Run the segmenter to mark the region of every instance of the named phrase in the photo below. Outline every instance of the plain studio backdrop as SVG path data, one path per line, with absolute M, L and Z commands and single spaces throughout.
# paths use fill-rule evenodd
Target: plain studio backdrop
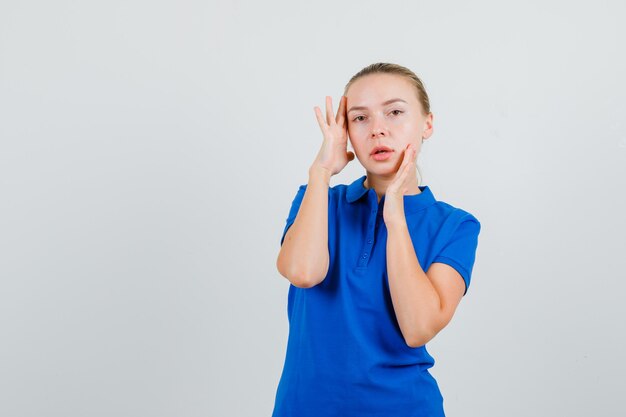
M 406 65 L 424 80 L 434 115 L 434 132 L 417 159 L 424 179 L 437 198 L 473 213 L 482 224 L 472 282 L 451 323 L 427 346 L 437 362 L 431 371 L 440 385 L 447 414 L 452 417 L 517 416 L 612 416 L 624 413 L 626 253 L 626 104 L 625 6 L 622 1 L 438 2 L 245 2 L 116 0 L 84 2 L 1 1 L 0 13 L 0 416 L 270 416 L 286 350 L 288 281 L 277 272 L 275 263 L 289 207 L 323 140 L 312 108 L 332 95 L 335 111 L 348 78 L 366 65 L 380 61 Z M 347 184 L 365 172 L 356 158 L 330 184 Z

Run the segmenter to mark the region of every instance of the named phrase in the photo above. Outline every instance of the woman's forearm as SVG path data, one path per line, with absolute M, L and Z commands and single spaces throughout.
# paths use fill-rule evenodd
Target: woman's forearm
M 414 347 L 422 346 L 435 336 L 433 329 L 437 328 L 436 324 L 440 315 L 440 299 L 435 289 L 419 263 L 408 229 L 406 221 L 405 218 L 386 224 L 388 233 L 386 252 L 388 279 L 391 296 L 397 320 L 407 345 Z
M 297 216 L 287 232 L 278 256 L 277 265 L 279 272 L 295 286 L 307 288 L 319 284 L 327 274 L 329 266 L 328 237 L 328 197 L 329 185 L 331 174 L 326 170 L 312 167 L 309 171 L 309 180 Z

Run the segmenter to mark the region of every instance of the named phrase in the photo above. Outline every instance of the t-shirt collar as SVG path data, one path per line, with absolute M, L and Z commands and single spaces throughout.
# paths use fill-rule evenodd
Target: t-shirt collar
M 429 186 L 419 186 L 421 193 L 414 195 L 404 195 L 405 212 L 414 212 L 434 204 L 436 200 Z M 363 175 L 347 186 L 346 196 L 348 203 L 353 203 L 360 199 L 370 191 L 375 194 L 375 190 L 367 188 L 363 185 L 367 175 Z

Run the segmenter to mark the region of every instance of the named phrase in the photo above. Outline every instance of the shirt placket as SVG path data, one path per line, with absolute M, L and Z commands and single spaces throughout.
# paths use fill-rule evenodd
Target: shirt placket
M 377 199 L 376 192 L 372 192 L 368 193 L 370 212 L 368 224 L 366 233 L 366 237 L 359 253 L 359 258 L 357 264 L 357 268 L 366 268 L 368 265 L 372 254 L 373 248 L 376 238 L 376 231 L 382 219 L 384 195 L 378 203 Z

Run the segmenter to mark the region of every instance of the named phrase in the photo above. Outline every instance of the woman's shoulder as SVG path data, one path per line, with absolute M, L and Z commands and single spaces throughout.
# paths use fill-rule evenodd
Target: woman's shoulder
M 438 202 L 434 205 L 439 212 L 438 218 L 442 226 L 447 225 L 453 228 L 457 228 L 461 225 L 472 225 L 480 230 L 481 224 L 477 217 L 472 212 L 445 202 Z
M 455 203 L 450 202 L 437 199 L 433 205 L 433 210 L 437 212 L 443 217 L 448 217 L 456 219 L 463 221 L 470 220 L 474 221 L 479 222 L 475 214 L 474 210 L 469 209 L 466 207 L 461 207 Z
M 469 216 L 474 217 L 474 215 L 467 209 L 454 205 L 450 203 L 438 200 L 435 204 L 439 209 L 460 217 Z

